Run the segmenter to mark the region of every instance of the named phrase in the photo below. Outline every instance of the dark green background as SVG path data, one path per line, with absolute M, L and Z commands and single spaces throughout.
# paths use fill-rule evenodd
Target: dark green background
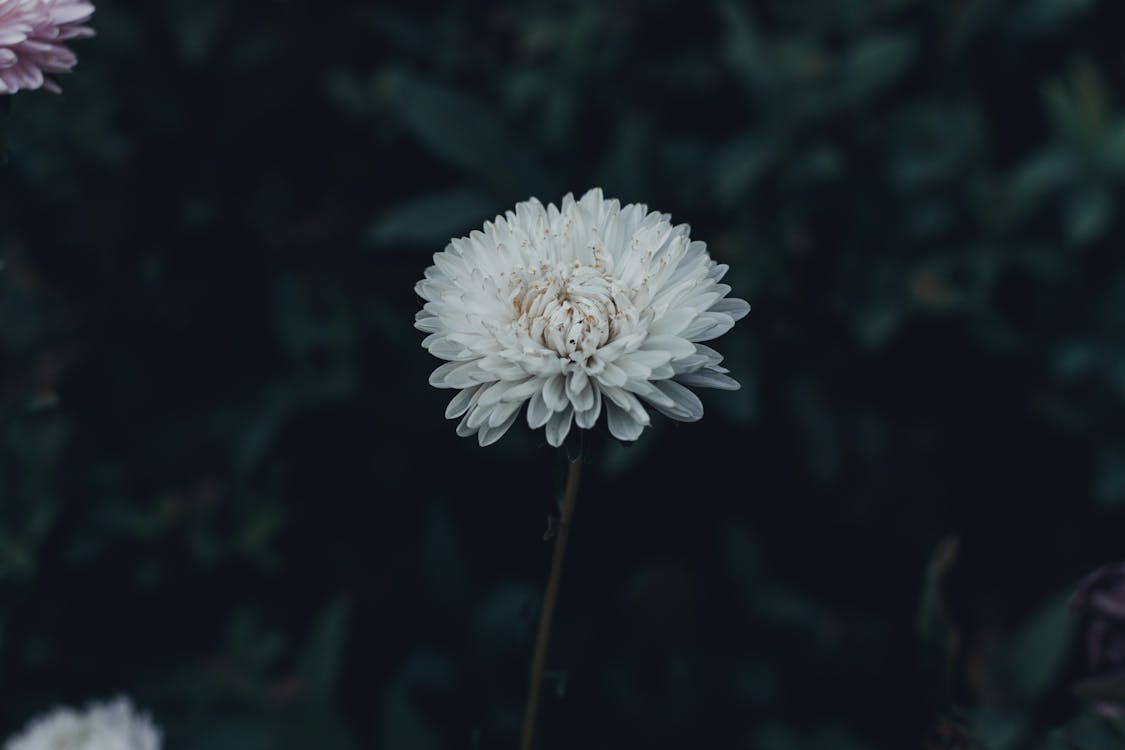
M 762 2 L 508 2 L 492 4 L 175 0 L 139 4 L 104 0 L 63 95 L 19 94 L 2 126 L 8 160 L 0 170 L 0 723 L 5 735 L 48 706 L 127 692 L 153 713 L 175 748 L 513 748 L 549 546 L 540 539 L 562 478 L 556 453 L 523 426 L 488 450 L 455 436 L 413 323 L 415 282 L 446 241 L 534 194 L 546 202 L 594 186 L 689 221 L 754 311 L 718 344 L 743 390 L 707 395 L 702 423 L 659 424 L 630 449 L 594 439 L 579 502 L 552 656 L 541 748 L 747 748 L 803 750 L 919 747 L 941 714 L 970 726 L 987 748 L 1021 748 L 1082 711 L 1068 688 L 1082 673 L 1079 640 L 1061 599 L 1087 569 L 1121 556 L 1125 510 L 1125 227 L 1117 215 L 1125 176 L 1125 6 L 1114 0 L 777 0 Z M 942 540 L 956 540 L 956 554 L 926 572 Z

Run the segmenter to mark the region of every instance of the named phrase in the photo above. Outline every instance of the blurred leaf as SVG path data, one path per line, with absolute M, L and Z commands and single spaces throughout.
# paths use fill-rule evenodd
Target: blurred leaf
M 447 694 L 453 687 L 453 667 L 447 658 L 439 654 L 422 651 L 416 651 L 406 655 L 402 669 L 389 684 L 380 710 L 379 747 L 394 748 L 410 748 L 414 750 L 434 750 L 451 746 L 443 741 L 445 735 L 443 722 L 434 713 L 434 699 Z
M 665 139 L 659 152 L 659 169 L 678 174 L 682 176 L 673 186 L 677 195 L 682 197 L 684 202 L 695 200 L 696 196 L 710 194 L 712 173 L 702 165 L 710 164 L 714 150 L 711 145 L 701 140 Z
M 441 249 L 450 238 L 464 236 L 498 214 L 496 203 L 480 192 L 470 189 L 454 189 L 414 198 L 387 210 L 369 229 L 367 235 L 370 242 L 381 245 L 415 245 L 432 247 L 435 252 Z
M 730 0 L 724 0 L 717 6 L 724 20 L 723 27 L 725 31 L 723 50 L 724 59 L 730 68 L 755 90 L 767 90 L 773 87 L 775 76 L 769 64 L 768 56 L 744 5 Z
M 839 71 L 839 95 L 846 100 L 857 101 L 867 98 L 891 84 L 903 75 L 916 57 L 917 43 L 912 34 L 902 32 L 894 33 L 889 32 L 863 40 L 850 49 L 842 61 Z
M 1097 0 L 1026 0 L 1022 8 L 1016 10 L 1012 17 L 1017 20 L 1020 30 L 1050 32 L 1058 30 L 1060 24 L 1066 21 L 1068 17 L 1084 12 L 1094 5 Z
M 1014 750 L 1025 736 L 1027 729 L 1027 720 L 1017 713 L 988 710 L 983 710 L 975 713 L 972 720 L 972 732 L 975 738 L 988 750 Z
M 229 16 L 219 7 L 208 7 L 203 4 L 197 4 L 192 13 L 182 15 L 177 30 L 178 53 L 190 64 L 201 64 L 211 55 L 223 32 L 222 25 L 229 22 Z
M 1107 363 L 1107 356 L 1103 348 L 1095 342 L 1083 339 L 1077 339 L 1059 344 L 1056 348 L 1053 355 L 1053 371 L 1060 379 L 1071 380 L 1091 376 L 1103 371 Z
M 896 183 L 907 189 L 920 189 L 959 176 L 963 167 L 971 158 L 981 139 L 981 126 L 974 111 L 970 107 L 927 105 L 910 109 L 899 123 L 898 147 L 891 163 L 891 176 Z
M 1125 172 L 1125 118 L 1118 117 L 1105 127 L 1099 146 L 1097 161 L 1105 166 L 1106 171 L 1120 178 Z
M 1084 149 L 1093 149 L 1098 141 L 1101 130 L 1105 125 L 1109 94 L 1101 75 L 1091 62 L 1084 59 L 1073 65 L 1065 81 L 1056 79 L 1048 82 L 1044 87 L 1043 94 L 1048 114 L 1057 132 L 1066 140 Z
M 1074 624 L 1069 608 L 1070 590 L 1050 601 L 1016 633 L 998 648 L 995 657 L 996 674 L 1013 697 L 1025 705 L 1032 703 L 1046 691 L 1061 669 L 1072 647 Z
M 300 661 L 299 672 L 311 696 L 320 701 L 329 701 L 336 686 L 346 644 L 350 609 L 349 601 L 343 597 L 338 597 L 329 604 L 319 619 Z
M 1033 209 L 1044 196 L 1072 181 L 1079 174 L 1079 163 L 1070 151 L 1057 148 L 1049 148 L 1029 157 L 1016 171 L 1011 180 L 1009 188 L 1013 208 L 1018 212 L 1025 212 Z
M 820 38 L 810 35 L 798 34 L 773 39 L 765 49 L 768 53 L 770 66 L 781 84 L 809 92 L 815 90 L 815 85 L 825 80 L 831 71 L 830 57 L 825 53 Z
M 1046 750 L 1118 750 L 1125 745 L 1125 726 L 1120 719 L 1113 720 L 1095 713 L 1086 713 L 1069 722 L 1066 726 L 1052 733 L 1046 745 Z
M 865 346 L 873 348 L 879 347 L 889 339 L 901 326 L 903 317 L 903 310 L 901 304 L 891 301 L 878 301 L 859 311 L 856 316 L 855 325 L 857 337 Z
M 945 231 L 952 225 L 954 218 L 954 212 L 948 204 L 939 200 L 915 203 L 906 218 L 906 225 L 909 232 L 917 238 L 930 238 Z
M 393 109 L 407 129 L 436 156 L 474 173 L 483 180 L 508 192 L 538 191 L 544 183 L 544 173 L 529 153 L 517 145 L 517 140 L 505 128 L 495 110 L 463 94 L 416 77 L 408 72 L 391 72 L 383 78 L 381 87 Z
M 279 633 L 264 631 L 257 621 L 257 615 L 249 609 L 243 608 L 233 616 L 227 638 L 227 646 L 226 650 L 231 662 L 259 677 L 264 677 L 266 672 L 275 664 L 286 646 L 285 637 Z
M 1066 223 L 1067 237 L 1070 242 L 1077 245 L 1086 244 L 1101 238 L 1112 218 L 1114 205 L 1112 192 L 1104 187 L 1091 187 L 1075 192 L 1068 200 L 1066 209 Z
M 784 175 L 787 185 L 794 186 L 798 189 L 806 188 L 808 185 L 837 178 L 846 172 L 846 164 L 840 150 L 829 144 L 821 144 L 812 146 L 795 155 L 791 164 L 786 170 Z
M 328 72 L 326 76 L 325 87 L 327 93 L 334 103 L 350 113 L 360 115 L 370 113 L 374 105 L 373 96 L 367 80 L 348 70 L 337 69 Z
M 534 586 L 512 582 L 505 582 L 493 588 L 479 603 L 474 613 L 473 625 L 478 646 L 494 655 L 509 651 L 528 641 L 534 630 L 542 597 L 540 590 Z
M 745 197 L 746 192 L 769 166 L 778 150 L 778 145 L 773 140 L 757 134 L 749 134 L 737 139 L 719 150 L 715 157 L 714 192 L 719 200 L 729 205 Z
M 943 586 L 946 577 L 956 561 L 958 552 L 958 541 L 956 537 L 950 536 L 943 539 L 937 546 L 927 566 L 918 607 L 917 624 L 922 673 L 927 682 L 928 694 L 938 712 L 944 712 L 952 697 L 953 679 L 958 638 L 944 600 Z
M 1118 447 L 1103 449 L 1098 457 L 1095 472 L 1094 497 L 1099 506 L 1107 509 L 1125 507 L 1125 451 Z

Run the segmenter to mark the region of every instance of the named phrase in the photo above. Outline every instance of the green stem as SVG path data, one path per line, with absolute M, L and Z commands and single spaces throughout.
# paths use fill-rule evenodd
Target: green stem
M 582 463 L 580 457 L 569 464 L 566 487 L 560 514 L 548 583 L 540 619 L 531 671 L 529 694 L 521 737 L 521 750 L 532 750 L 541 692 L 546 663 L 547 649 L 557 601 L 569 532 L 577 495 Z

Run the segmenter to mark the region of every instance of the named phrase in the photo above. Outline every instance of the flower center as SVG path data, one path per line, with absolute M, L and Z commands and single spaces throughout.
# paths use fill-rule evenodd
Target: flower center
M 567 359 L 583 362 L 617 335 L 625 299 L 610 277 L 598 267 L 580 264 L 551 266 L 545 263 L 536 269 L 517 269 L 510 274 L 511 299 L 514 310 L 513 326 L 525 332 L 536 343 Z

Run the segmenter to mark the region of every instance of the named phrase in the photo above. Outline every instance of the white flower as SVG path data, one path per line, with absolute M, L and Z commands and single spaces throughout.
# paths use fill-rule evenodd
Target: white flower
M 84 713 L 68 708 L 59 708 L 33 720 L 22 733 L 9 739 L 3 750 L 160 750 L 161 734 L 148 717 L 136 712 L 128 699 L 120 697 L 110 702 L 90 705 Z
M 600 189 L 589 190 L 577 203 L 569 193 L 558 207 L 530 199 L 437 253 L 415 291 L 427 302 L 416 317 L 416 328 L 429 333 L 422 344 L 432 355 L 448 361 L 435 370 L 429 380 L 434 387 L 461 389 L 446 409 L 447 418 L 460 418 L 457 435 L 477 435 L 481 446 L 495 442 L 511 427 L 526 401 L 528 425 L 533 429 L 545 426 L 548 444 L 561 445 L 574 422 L 583 429 L 593 428 L 604 408 L 610 433 L 620 440 L 634 441 L 651 421 L 644 403 L 678 421 L 697 421 L 704 413 L 699 399 L 687 386 L 735 390 L 739 386 L 720 365 L 722 355 L 702 343 L 722 335 L 750 310 L 746 301 L 727 297 L 731 287 L 720 283 L 728 267 L 711 260 L 702 241 L 691 241 L 687 224 L 671 225 L 669 215 L 649 211 L 645 205 L 605 200 Z

